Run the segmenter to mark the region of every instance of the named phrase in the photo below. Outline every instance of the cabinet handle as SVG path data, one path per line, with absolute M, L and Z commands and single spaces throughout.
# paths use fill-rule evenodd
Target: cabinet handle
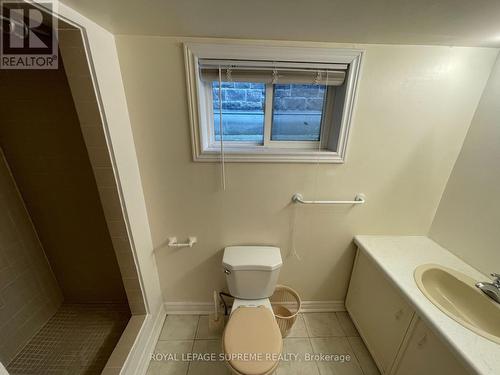
M 417 346 L 420 348 L 422 348 L 425 344 L 427 340 L 427 336 L 425 333 L 422 338 L 418 341 Z
M 401 318 L 404 314 L 404 312 L 401 308 L 400 310 L 396 312 L 395 316 L 396 320 L 402 319 Z

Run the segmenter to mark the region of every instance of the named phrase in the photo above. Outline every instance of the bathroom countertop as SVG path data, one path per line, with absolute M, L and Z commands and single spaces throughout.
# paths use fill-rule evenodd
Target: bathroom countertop
M 464 327 L 446 315 L 427 299 L 417 286 L 413 276 L 415 268 L 421 264 L 434 263 L 457 270 L 479 281 L 485 281 L 490 279 L 444 248 L 425 236 L 385 236 L 359 235 L 355 237 L 355 242 L 362 251 L 369 255 L 414 307 L 418 315 L 430 325 L 450 347 L 473 371 L 483 375 L 500 375 L 500 345 L 480 336 Z

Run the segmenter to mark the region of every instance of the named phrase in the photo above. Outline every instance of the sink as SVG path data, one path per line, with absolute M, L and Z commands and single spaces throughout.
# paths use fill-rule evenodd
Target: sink
M 457 271 L 435 264 L 425 264 L 415 268 L 414 277 L 418 287 L 429 300 L 444 313 L 459 323 L 477 334 L 494 342 L 500 345 L 500 305 L 492 300 L 481 291 L 474 286 L 477 281 L 483 281 L 488 280 L 475 280 Z

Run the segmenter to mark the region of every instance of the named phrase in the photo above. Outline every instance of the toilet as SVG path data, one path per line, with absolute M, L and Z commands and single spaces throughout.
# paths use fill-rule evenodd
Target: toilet
M 256 246 L 234 246 L 225 248 L 223 258 L 223 265 L 230 294 L 235 297 L 228 322 L 224 331 L 222 341 L 222 346 L 227 365 L 235 375 L 265 375 L 272 374 L 278 366 L 283 345 L 281 333 L 276 321 L 269 298 L 273 294 L 282 264 L 280 249 L 276 247 Z

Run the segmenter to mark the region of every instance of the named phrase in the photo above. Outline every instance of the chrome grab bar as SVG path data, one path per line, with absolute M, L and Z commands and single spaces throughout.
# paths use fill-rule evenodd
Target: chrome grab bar
M 355 196 L 354 200 L 348 201 L 332 201 L 310 200 L 304 200 L 302 194 L 298 193 L 295 193 L 292 197 L 292 202 L 294 203 L 307 204 L 326 204 L 324 205 L 333 204 L 331 205 L 339 204 L 337 205 L 344 204 L 346 205 L 351 204 L 351 205 L 364 204 L 366 201 L 366 196 L 363 194 L 359 193 Z

